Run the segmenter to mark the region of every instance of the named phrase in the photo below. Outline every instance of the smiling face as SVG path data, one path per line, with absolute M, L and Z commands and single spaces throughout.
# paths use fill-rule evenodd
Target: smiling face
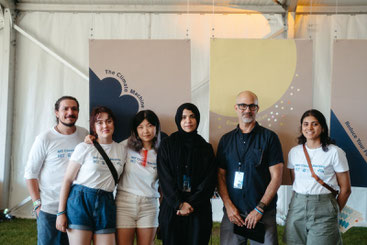
M 96 120 L 94 125 L 95 129 L 95 133 L 97 134 L 99 139 L 112 139 L 112 137 L 114 130 L 114 124 L 113 120 L 109 115 L 109 114 L 105 112 L 102 112 L 97 115 Z
M 147 119 L 145 119 L 138 125 L 137 130 L 137 132 L 139 137 L 144 145 L 144 143 L 152 143 L 152 141 L 156 134 L 156 127 L 150 123 Z
M 181 128 L 186 132 L 189 133 L 195 131 L 197 127 L 197 121 L 195 115 L 192 111 L 185 109 L 184 109 L 182 114 L 182 118 L 180 124 Z
M 241 93 L 237 96 L 235 108 L 240 124 L 242 122 L 246 124 L 248 124 L 254 122 L 256 118 L 256 115 L 259 109 L 258 104 L 258 100 L 256 96 L 256 95 L 251 92 L 247 91 Z
M 323 129 L 318 120 L 313 116 L 308 116 L 304 118 L 302 122 L 302 133 L 303 135 L 306 139 L 308 142 L 309 140 L 316 141 L 316 140 L 320 141 L 320 135 Z
M 58 123 L 68 127 L 73 127 L 75 124 L 78 118 L 79 109 L 76 101 L 69 99 L 65 99 L 60 102 L 60 104 L 59 109 L 54 111 L 58 120 Z

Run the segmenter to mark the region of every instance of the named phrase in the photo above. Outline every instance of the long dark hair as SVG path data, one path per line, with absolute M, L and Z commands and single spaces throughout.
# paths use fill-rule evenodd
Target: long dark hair
M 151 124 L 156 127 L 156 133 L 153 139 L 152 140 L 152 147 L 157 153 L 160 142 L 161 137 L 159 136 L 161 135 L 160 130 L 160 124 L 159 120 L 157 116 L 153 111 L 149 110 L 144 110 L 139 112 L 133 117 L 132 124 L 131 135 L 128 140 L 128 147 L 132 150 L 139 152 L 143 147 L 143 143 L 139 137 L 138 135 L 137 128 L 145 119 Z
M 304 136 L 302 132 L 302 126 L 304 118 L 309 117 L 307 116 L 312 116 L 316 118 L 320 124 L 322 129 L 320 136 L 320 143 L 321 141 L 323 151 L 327 152 L 328 150 L 328 145 L 333 144 L 336 142 L 330 138 L 328 134 L 328 128 L 325 117 L 324 116 L 321 112 L 315 109 L 310 109 L 312 110 L 307 110 L 302 116 L 300 122 L 301 126 L 300 127 L 300 131 L 301 135 L 298 138 L 298 144 L 305 144 L 307 140 Z
M 114 125 L 116 125 L 116 118 L 113 113 L 112 110 L 107 107 L 103 106 L 96 106 L 98 107 L 94 107 L 91 113 L 90 118 L 90 128 L 91 134 L 97 138 L 98 136 L 95 129 L 95 124 L 100 113 L 107 113 L 109 118 L 113 120 Z

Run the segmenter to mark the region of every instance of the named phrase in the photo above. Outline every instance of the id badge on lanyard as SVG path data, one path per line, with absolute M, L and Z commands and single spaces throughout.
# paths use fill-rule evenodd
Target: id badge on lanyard
M 236 189 L 241 189 L 243 188 L 244 178 L 244 172 L 240 170 L 241 163 L 239 161 L 239 167 L 238 171 L 235 172 L 234 180 L 233 184 L 233 188 Z
M 183 174 L 183 191 L 186 192 L 191 192 L 191 180 L 190 176 L 189 176 L 185 174 L 184 176 Z

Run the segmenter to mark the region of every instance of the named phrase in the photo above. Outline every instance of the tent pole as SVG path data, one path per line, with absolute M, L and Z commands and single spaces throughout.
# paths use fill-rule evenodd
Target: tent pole
M 3 135 L 0 138 L 0 209 L 6 208 L 9 204 L 9 196 L 11 169 L 10 170 L 11 162 L 12 139 L 14 102 L 14 88 L 15 44 L 15 34 L 12 28 L 12 24 L 15 18 L 15 12 L 7 7 L 3 13 L 0 6 L 0 14 L 4 16 L 4 20 L 3 39 L 4 41 L 2 49 L 3 49 L 1 58 L 2 65 L 0 68 L 0 112 L 2 116 L 0 118 L 0 135 Z
M 77 68 L 63 58 L 55 52 L 49 48 L 47 47 L 42 43 L 31 35 L 18 26 L 14 24 L 13 27 L 13 28 L 28 39 L 30 40 L 46 52 L 55 58 L 73 71 L 81 77 L 86 80 L 89 81 L 89 77 L 82 72 Z

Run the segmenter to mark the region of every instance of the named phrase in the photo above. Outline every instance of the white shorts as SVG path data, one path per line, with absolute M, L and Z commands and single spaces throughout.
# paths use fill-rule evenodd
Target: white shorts
M 158 198 L 150 197 L 138 196 L 127 192 L 119 191 L 116 196 L 116 228 L 153 228 L 159 226 L 158 221 L 159 206 L 159 202 Z

